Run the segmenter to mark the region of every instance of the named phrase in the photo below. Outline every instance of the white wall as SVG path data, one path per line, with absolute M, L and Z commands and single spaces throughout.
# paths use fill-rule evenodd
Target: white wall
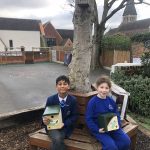
M 31 51 L 32 49 L 32 47 L 40 47 L 40 32 L 38 31 L 20 31 L 4 30 L 0 30 L 0 37 L 3 41 L 7 47 L 11 47 L 9 45 L 9 40 L 13 40 L 13 47 L 19 47 L 23 46 L 25 47 L 25 51 Z M 2 51 L 2 46 L 4 49 L 4 45 L 3 47 L 1 41 L 0 44 L 1 42 L 0 47 L 0 51 Z
M 3 52 L 5 48 L 2 42 L 1 41 L 0 39 L 0 53 L 2 50 Z

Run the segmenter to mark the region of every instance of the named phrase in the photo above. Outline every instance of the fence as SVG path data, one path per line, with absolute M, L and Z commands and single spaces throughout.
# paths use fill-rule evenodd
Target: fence
M 0 64 L 8 64 L 21 63 L 25 63 L 25 57 L 24 52 L 18 51 L 3 51 L 5 52 L 0 52 Z
M 29 63 L 46 62 L 51 62 L 64 63 L 66 56 L 66 55 L 71 54 L 71 51 L 68 49 L 60 47 L 37 47 L 39 48 L 33 47 L 32 51 L 13 51 L 15 50 L 8 51 L 4 51 L 0 52 L 0 64 L 6 64 L 23 63 Z
M 126 51 L 114 50 L 115 51 L 109 50 L 104 50 L 106 51 L 102 51 L 102 55 L 101 60 L 102 58 L 101 62 L 102 60 L 102 65 L 107 67 L 111 67 L 113 65 L 117 63 L 121 63 L 128 62 L 129 64 L 130 60 L 130 51 Z

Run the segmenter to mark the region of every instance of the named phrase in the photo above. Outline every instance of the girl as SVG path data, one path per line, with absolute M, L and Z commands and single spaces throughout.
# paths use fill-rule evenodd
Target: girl
M 121 129 L 121 125 L 120 116 L 117 110 L 117 106 L 114 100 L 110 97 L 108 95 L 110 91 L 111 87 L 111 82 L 108 76 L 101 76 L 96 82 L 97 92 L 98 90 L 98 95 L 92 97 L 88 104 L 86 114 L 86 121 L 87 125 L 91 132 L 94 136 L 102 145 L 102 149 L 105 150 L 128 150 L 130 147 L 130 143 L 131 143 L 130 139 L 126 133 Z M 119 129 L 113 131 L 105 132 L 103 128 L 99 128 L 98 125 L 98 115 L 100 114 L 104 114 L 107 113 L 115 113 L 117 116 L 118 117 Z

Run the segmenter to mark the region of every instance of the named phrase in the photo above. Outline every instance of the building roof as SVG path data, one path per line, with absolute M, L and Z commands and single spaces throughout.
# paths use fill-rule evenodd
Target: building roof
M 0 30 L 14 30 L 29 31 L 40 31 L 39 23 L 42 21 L 38 20 L 26 19 L 10 18 L 4 18 L 0 17 Z
M 66 43 L 68 39 L 63 39 L 61 43 L 60 42 L 60 46 L 64 46 Z
M 49 20 L 48 22 L 47 21 L 44 25 L 43 23 L 43 26 L 45 34 L 45 37 L 48 38 L 55 38 L 60 40 L 61 41 L 64 39 L 62 37 L 59 33 L 51 23 Z
M 150 25 L 150 18 L 147 19 L 141 20 L 140 20 L 133 22 L 128 23 L 126 24 L 122 24 L 118 29 L 118 31 L 123 31 L 136 30 L 149 29 Z
M 118 28 L 112 28 L 114 29 L 110 29 L 106 34 L 107 35 L 112 35 L 118 32 Z
M 61 29 L 56 29 L 58 33 L 62 36 L 63 39 L 68 39 L 69 37 L 72 42 L 73 42 L 73 37 L 74 31 L 73 30 Z
M 140 20 L 132 22 L 125 24 L 120 25 L 118 28 L 115 28 L 110 30 L 105 34 L 110 35 L 111 35 L 115 34 L 119 32 L 123 32 L 121 33 L 125 32 L 130 31 L 128 32 L 134 33 L 136 29 L 136 33 L 138 31 L 139 34 L 141 30 L 143 33 L 143 30 L 148 29 L 150 28 L 150 18 L 142 20 L 141 20 Z
M 129 0 L 126 6 L 124 11 L 123 16 L 132 15 L 137 15 L 136 9 L 135 8 L 134 1 L 133 0 Z

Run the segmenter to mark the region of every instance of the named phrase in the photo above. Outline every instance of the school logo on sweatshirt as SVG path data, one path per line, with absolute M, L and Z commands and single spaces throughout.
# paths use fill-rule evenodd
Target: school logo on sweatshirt
M 109 105 L 109 109 L 112 110 L 114 109 L 112 105 L 110 103 Z

